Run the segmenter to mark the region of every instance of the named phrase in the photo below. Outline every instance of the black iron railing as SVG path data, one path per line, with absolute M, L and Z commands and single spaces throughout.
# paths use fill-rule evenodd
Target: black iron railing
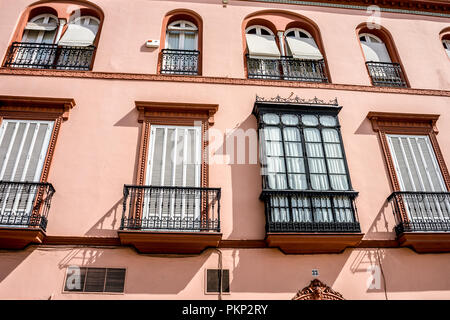
M 295 59 L 291 57 L 282 57 L 279 59 L 258 59 L 252 58 L 247 54 L 247 66 L 248 78 L 263 79 L 285 80 L 292 81 L 319 82 L 328 82 L 328 79 L 326 70 L 324 60 L 307 60 Z
M 124 185 L 124 191 L 123 214 L 121 224 L 121 229 L 184 231 L 207 231 L 220 232 L 220 204 L 221 188 L 215 188 L 173 187 L 149 186 L 142 186 Z
M 93 46 L 84 47 L 68 46 L 59 46 L 55 44 L 33 43 L 24 43 L 14 42 L 9 49 L 4 65 L 4 67 L 19 68 L 57 69 L 66 70 L 81 70 L 86 71 L 91 69 L 92 58 L 96 48 Z
M 450 232 L 450 192 L 393 192 L 387 199 L 391 203 L 396 223 L 395 229 L 398 235 L 404 232 Z
M 355 199 L 358 193 L 353 191 L 343 192 L 288 191 L 280 191 L 264 190 L 261 195 L 261 199 L 265 202 L 266 224 L 266 232 L 360 232 L 360 225 L 357 218 Z
M 173 74 L 194 75 L 198 75 L 198 69 L 199 51 L 195 50 L 181 50 L 167 49 L 163 49 L 161 57 L 161 73 L 166 74 Z
M 372 81 L 372 84 L 376 86 L 407 87 L 401 66 L 397 63 L 373 62 L 366 62 L 367 68 Z
M 47 224 L 47 219 L 52 197 L 55 191 L 53 187 L 50 183 L 20 182 L 0 181 L 0 226 L 29 227 L 39 227 L 45 231 Z

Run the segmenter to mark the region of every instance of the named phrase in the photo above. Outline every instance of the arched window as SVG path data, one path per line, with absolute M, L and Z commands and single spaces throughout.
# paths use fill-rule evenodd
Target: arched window
M 450 58 L 450 39 L 443 39 L 442 42 L 442 43 L 449 58 Z M 450 38 L 450 36 L 448 37 Z
M 41 43 L 52 44 L 55 39 L 58 27 L 58 18 L 51 14 L 41 14 L 29 20 L 29 22 L 26 25 L 23 34 L 22 38 L 22 42 L 31 43 Z
M 170 23 L 167 29 L 166 43 L 165 46 L 167 49 L 180 50 L 198 50 L 198 27 L 190 21 L 180 20 Z
M 100 22 L 98 18 L 91 16 L 82 16 L 80 17 L 72 17 L 68 24 L 67 29 L 57 44 L 67 46 L 74 46 L 85 47 L 93 45 L 99 28 Z
M 372 34 L 364 33 L 359 35 L 360 42 L 364 53 L 366 62 L 377 62 L 392 63 L 391 58 L 384 42 L 378 37 Z
M 296 28 L 292 28 L 285 31 L 285 35 L 286 45 L 288 55 L 293 57 L 297 59 L 316 60 L 322 60 L 323 57 L 314 39 L 309 32 L 303 29 Z
M 280 52 L 276 42 L 275 37 L 273 33 L 269 28 L 259 25 L 255 25 L 247 28 L 246 31 L 246 39 L 249 57 L 255 59 L 276 59 L 281 57 Z
M 359 39 L 363 52 L 369 74 L 373 85 L 380 86 L 403 87 L 407 86 L 403 71 L 399 62 L 399 58 L 394 48 L 392 41 L 387 32 L 381 29 L 376 32 L 371 33 L 363 29 L 359 34 Z

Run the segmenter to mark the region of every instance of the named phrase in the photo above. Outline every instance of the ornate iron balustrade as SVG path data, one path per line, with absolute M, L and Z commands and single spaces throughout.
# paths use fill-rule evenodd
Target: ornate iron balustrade
M 353 191 L 344 191 L 340 192 L 336 191 L 309 191 L 279 190 L 275 191 L 271 190 L 262 190 L 261 199 L 265 202 L 266 224 L 266 232 L 360 232 L 360 225 L 357 218 L 355 199 L 358 193 Z
M 181 50 L 167 49 L 163 49 L 161 57 L 161 73 L 166 74 L 173 74 L 194 75 L 198 75 L 198 65 L 199 51 L 195 50 Z
M 120 229 L 139 230 L 193 231 L 205 231 L 220 232 L 220 206 L 221 188 L 215 188 L 174 187 L 152 186 L 143 186 L 125 185 L 124 190 L 123 213 Z
M 24 43 L 14 42 L 9 49 L 4 65 L 4 67 L 19 68 L 57 69 L 66 70 L 80 70 L 87 71 L 91 69 L 92 58 L 96 48 L 93 46 L 84 47 L 68 46 L 59 46 L 55 44 L 33 43 Z
M 259 79 L 268 79 L 294 81 L 317 82 L 328 82 L 328 80 L 324 60 L 305 60 L 295 59 L 291 57 L 284 56 L 279 59 L 259 59 L 251 58 L 247 54 L 247 60 L 248 78 Z
M 371 62 L 366 62 L 369 74 L 371 76 L 372 84 L 376 86 L 404 87 L 407 87 L 401 66 L 397 63 Z
M 391 203 L 396 223 L 395 231 L 398 235 L 404 232 L 450 232 L 450 192 L 393 192 L 387 199 Z
M 50 183 L 24 182 L 20 182 L 0 181 L 0 226 L 29 227 L 39 227 L 45 231 L 47 223 L 48 212 L 51 204 L 51 200 L 55 190 Z

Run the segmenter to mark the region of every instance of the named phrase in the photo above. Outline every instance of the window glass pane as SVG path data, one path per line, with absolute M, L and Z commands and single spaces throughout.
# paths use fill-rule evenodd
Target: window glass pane
M 194 32 L 184 32 L 185 39 L 184 42 L 184 50 L 195 50 L 197 49 L 196 40 L 196 33 Z
M 341 159 L 327 159 L 329 173 L 332 173 L 345 174 L 345 170 L 344 161 Z
M 320 116 L 320 123 L 324 126 L 334 126 L 338 123 L 336 123 L 336 118 L 332 116 Z
M 311 158 L 314 157 L 323 157 L 322 143 L 307 143 L 306 146 L 307 156 Z
M 303 155 L 302 151 L 302 147 L 301 143 L 287 142 L 285 143 L 286 155 L 287 156 L 298 157 L 302 157 Z
M 279 121 L 279 116 L 275 114 L 271 113 L 267 113 L 263 115 L 263 121 L 267 124 L 278 124 L 280 120 Z
M 292 115 L 284 114 L 286 115 L 282 115 L 281 119 L 282 119 L 283 124 L 288 125 L 297 125 L 299 122 L 298 117 L 296 115 Z
M 312 128 L 305 128 L 304 131 L 305 140 L 308 142 L 321 142 L 320 132 L 318 129 Z
M 284 140 L 287 141 L 295 141 L 299 142 L 301 141 L 300 132 L 298 128 L 287 127 L 289 128 L 283 128 Z
M 318 120 L 316 116 L 312 115 L 304 115 L 303 114 L 302 119 L 303 124 L 310 126 L 314 126 L 318 125 Z
M 333 129 L 323 129 L 322 132 L 324 142 L 340 143 L 339 142 L 339 138 L 337 130 Z
M 305 171 L 303 159 L 295 158 L 287 158 L 286 161 L 288 169 L 288 172 L 295 173 L 304 173 Z
M 270 199 L 271 217 L 273 222 L 287 222 L 290 220 L 289 217 L 289 203 L 287 197 L 272 196 Z
M 307 185 L 306 176 L 305 174 L 288 174 L 289 180 L 289 184 L 291 189 L 298 190 L 303 190 L 307 189 Z
M 179 49 L 179 40 L 180 36 L 179 32 L 171 31 L 169 31 L 168 36 L 168 49 Z
M 331 174 L 330 177 L 331 184 L 331 188 L 334 190 L 348 190 L 348 184 L 346 175 L 335 175 Z
M 312 222 L 312 217 L 310 205 L 310 201 L 308 197 L 295 197 L 295 196 L 291 198 L 292 212 L 294 222 Z
M 342 158 L 342 153 L 340 144 L 334 144 L 326 143 L 325 145 L 324 143 L 326 157 L 335 158 Z

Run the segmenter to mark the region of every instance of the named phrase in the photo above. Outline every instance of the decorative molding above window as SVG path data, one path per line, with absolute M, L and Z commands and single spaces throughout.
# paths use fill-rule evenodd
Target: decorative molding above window
M 0 95 L 0 117 L 18 116 L 22 119 L 23 118 L 31 119 L 35 120 L 42 119 L 42 120 L 53 119 L 60 117 L 64 120 L 68 119 L 70 110 L 76 105 L 74 99 L 66 98 L 33 97 L 15 96 L 10 96 Z

